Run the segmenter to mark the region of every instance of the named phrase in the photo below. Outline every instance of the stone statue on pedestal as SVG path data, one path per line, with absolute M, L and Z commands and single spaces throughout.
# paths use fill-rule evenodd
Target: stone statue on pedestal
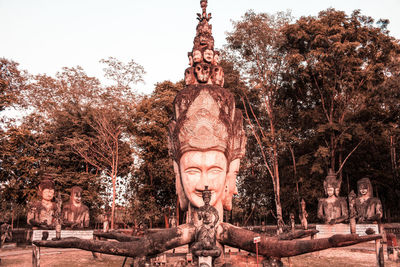
M 216 246 L 216 225 L 219 220 L 218 211 L 212 206 L 210 206 L 211 192 L 207 187 L 202 193 L 203 200 L 205 204 L 198 211 L 198 219 L 202 222 L 201 226 L 197 227 L 196 230 L 195 242 L 191 248 L 192 253 L 197 256 L 210 257 L 217 257 L 221 255 L 221 248 Z
M 321 199 L 319 200 L 318 209 L 318 218 L 322 220 L 327 224 L 332 224 L 341 223 L 345 221 L 348 217 L 348 213 L 347 204 L 342 198 L 338 197 L 334 192 L 339 193 L 339 190 L 336 189 L 340 187 L 340 182 L 336 179 L 336 175 L 331 168 L 324 182 L 324 188 L 327 198 Z
M 49 180 L 44 180 L 40 183 L 38 193 L 42 200 L 29 204 L 27 218 L 27 222 L 29 225 L 43 229 L 55 229 L 55 216 L 57 211 L 57 207 L 55 202 L 51 202 L 54 196 L 54 185 L 53 181 Z
M 87 206 L 82 203 L 82 188 L 78 186 L 73 186 L 71 190 L 69 202 L 63 205 L 63 212 L 62 210 L 63 218 L 63 225 L 69 228 L 85 228 L 89 227 L 90 218 L 89 217 L 89 210 Z
M 302 228 L 306 230 L 308 229 L 308 224 L 307 217 L 308 219 L 308 214 L 306 210 L 306 203 L 304 199 L 302 199 L 300 204 L 301 206 L 301 211 L 299 215 L 299 218 L 301 222 Z
M 373 197 L 373 190 L 371 182 L 368 178 L 362 178 L 357 182 L 358 192 L 358 196 L 355 202 L 355 206 L 357 214 L 357 223 L 369 223 L 378 221 L 382 218 L 383 214 L 381 201 L 377 198 Z

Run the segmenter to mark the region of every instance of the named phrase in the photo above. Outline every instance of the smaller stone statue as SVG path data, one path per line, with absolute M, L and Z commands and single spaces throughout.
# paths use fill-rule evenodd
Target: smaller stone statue
M 301 222 L 302 228 L 305 230 L 309 229 L 308 228 L 308 224 L 307 217 L 308 219 L 308 214 L 306 210 L 306 203 L 303 198 L 301 201 L 301 213 L 299 214 L 299 218 Z
M 341 198 L 335 195 L 335 191 L 339 186 L 340 182 L 336 179 L 336 175 L 331 168 L 324 182 L 324 188 L 327 198 L 321 199 L 319 200 L 318 209 L 318 218 L 322 220 L 327 224 L 332 224 L 341 223 L 345 221 L 348 217 L 347 203 Z
M 295 232 L 295 215 L 292 211 L 290 214 L 291 228 L 292 232 Z
M 349 214 L 350 226 L 350 230 L 351 234 L 355 234 L 356 232 L 356 218 L 357 214 L 356 207 L 356 200 L 357 196 L 354 192 L 353 189 L 349 194 L 348 198 L 349 202 Z
M 382 218 L 383 214 L 381 202 L 378 198 L 373 198 L 373 190 L 371 182 L 368 178 L 362 178 L 357 182 L 358 192 L 358 196 L 355 202 L 355 205 L 357 213 L 357 223 L 370 223 L 378 221 Z
M 192 253 L 197 256 L 208 257 L 210 256 L 214 258 L 219 257 L 221 253 L 221 249 L 216 245 L 216 225 L 219 220 L 218 210 L 212 206 L 210 206 L 211 195 L 211 191 L 208 190 L 208 186 L 205 186 L 205 189 L 202 193 L 202 197 L 205 205 L 198 209 L 198 219 L 203 223 L 198 227 L 196 229 L 196 234 L 195 241 L 191 248 Z
M 64 205 L 62 215 L 63 213 L 63 224 L 68 228 L 85 228 L 89 227 L 89 210 L 87 206 L 82 203 L 82 188 L 78 186 L 71 187 L 71 192 L 69 202 Z
M 55 229 L 55 215 L 57 211 L 56 203 L 52 202 L 54 195 L 54 185 L 53 181 L 49 180 L 44 180 L 40 183 L 38 192 L 42 200 L 34 202 L 29 205 L 29 210 L 27 216 L 27 223 L 34 227 L 38 227 L 42 229 Z
M 173 212 L 170 217 L 169 220 L 169 227 L 173 228 L 176 227 L 177 227 L 177 222 L 175 213 Z

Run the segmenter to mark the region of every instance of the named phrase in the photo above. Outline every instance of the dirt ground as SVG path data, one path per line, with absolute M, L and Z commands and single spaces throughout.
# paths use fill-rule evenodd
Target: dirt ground
M 372 244 L 362 247 L 358 247 L 338 248 L 299 256 L 293 257 L 290 260 L 293 267 L 364 267 L 372 267 L 376 266 L 375 255 Z M 94 259 L 91 252 L 74 249 L 63 249 L 41 248 L 40 267 L 87 267 L 91 266 L 106 267 L 121 267 L 124 261 L 124 257 L 108 255 L 102 255 L 100 259 Z M 32 251 L 30 247 L 24 249 L 18 248 L 0 250 L 1 266 L 19 267 L 24 266 L 32 266 Z M 232 255 L 229 260 L 232 266 L 256 266 L 254 256 L 244 252 L 242 252 L 241 262 L 235 262 L 235 256 Z M 180 258 L 183 262 L 183 257 L 173 257 L 171 256 L 167 258 L 168 264 L 165 266 L 183 266 L 178 263 Z M 385 263 L 385 267 L 399 267 L 400 263 L 389 262 L 386 258 Z M 285 266 L 289 266 L 288 258 L 282 259 Z M 180 253 L 185 252 L 186 248 L 181 248 L 174 252 Z M 129 267 L 132 260 L 128 259 L 125 266 Z M 173 255 L 171 250 L 167 255 Z M 231 252 L 237 252 L 233 248 Z

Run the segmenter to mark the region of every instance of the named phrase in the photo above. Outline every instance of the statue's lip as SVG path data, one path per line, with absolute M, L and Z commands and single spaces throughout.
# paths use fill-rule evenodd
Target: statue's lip
M 195 194 L 196 195 L 200 197 L 202 197 L 203 191 L 196 191 Z M 210 189 L 211 193 L 213 193 L 212 189 L 211 191 Z

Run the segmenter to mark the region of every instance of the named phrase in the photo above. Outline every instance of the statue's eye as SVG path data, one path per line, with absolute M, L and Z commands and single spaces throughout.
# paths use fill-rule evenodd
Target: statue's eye
M 211 174 L 216 174 L 214 175 L 219 174 L 222 172 L 222 169 L 218 168 L 213 168 L 209 170 L 210 175 Z
M 189 175 L 193 175 L 200 174 L 200 170 L 195 168 L 193 168 L 185 170 L 185 173 Z

